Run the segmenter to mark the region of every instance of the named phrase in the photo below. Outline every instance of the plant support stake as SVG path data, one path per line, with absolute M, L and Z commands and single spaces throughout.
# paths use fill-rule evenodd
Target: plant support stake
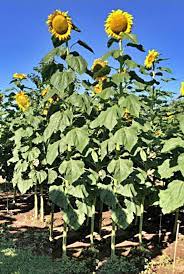
M 175 245 L 174 252 L 173 267 L 172 274 L 176 273 L 175 272 L 176 260 L 177 250 L 178 238 L 179 232 L 180 222 L 178 219 L 177 224 L 176 234 Z

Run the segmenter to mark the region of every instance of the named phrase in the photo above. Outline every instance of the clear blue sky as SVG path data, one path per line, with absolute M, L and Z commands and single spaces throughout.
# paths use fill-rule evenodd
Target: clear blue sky
M 0 43 L 0 89 L 6 88 L 14 72 L 31 73 L 33 67 L 37 65 L 40 60 L 52 47 L 47 26 L 45 23 L 48 15 L 56 9 L 60 9 L 64 11 L 68 11 L 74 22 L 82 31 L 82 33 L 76 33 L 73 39 L 80 39 L 85 41 L 94 48 L 95 56 L 84 50 L 82 52 L 88 60 L 91 66 L 92 60 L 96 57 L 100 57 L 106 50 L 107 37 L 104 31 L 104 21 L 108 13 L 113 9 L 122 9 L 134 15 L 134 22 L 133 33 L 138 35 L 139 42 L 143 44 L 147 50 L 153 48 L 162 53 L 164 57 L 170 58 L 166 65 L 171 67 L 178 81 L 169 86 L 176 91 L 179 89 L 180 81 L 184 81 L 184 18 L 184 0 L 102 0 L 9 0 L 1 0 L 0 7 L 1 42 Z M 144 60 L 145 54 L 140 53 L 136 60 L 140 62 Z

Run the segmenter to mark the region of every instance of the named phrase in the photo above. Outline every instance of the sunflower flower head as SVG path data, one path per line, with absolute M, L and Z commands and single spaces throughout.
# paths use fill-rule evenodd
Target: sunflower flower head
M 14 73 L 13 76 L 14 79 L 17 79 L 22 80 L 27 78 L 27 75 L 22 73 Z
M 119 10 L 113 10 L 108 16 L 105 22 L 105 30 L 108 36 L 111 37 L 116 38 L 114 39 L 121 40 L 122 38 L 122 34 L 124 33 L 128 34 L 131 32 L 133 23 L 133 16 L 127 12 L 124 12 L 123 10 L 117 9 Z
M 184 96 L 184 82 L 181 82 L 180 93 L 181 96 Z
M 47 23 L 49 27 L 49 30 L 55 38 L 57 38 L 61 41 L 67 41 L 70 37 L 71 32 L 73 28 L 73 26 L 71 18 L 68 16 L 68 12 L 64 12 L 59 10 L 57 10 L 48 16 L 48 18 Z
M 30 101 L 28 96 L 22 91 L 18 93 L 17 93 L 15 97 L 16 101 L 16 102 L 19 107 L 23 112 L 27 110 L 28 109 L 30 105 Z
M 145 59 L 144 64 L 147 69 L 150 69 L 155 61 L 156 61 L 159 55 L 159 53 L 153 49 L 154 50 L 149 50 L 148 54 Z
M 94 90 L 95 94 L 98 94 L 102 92 L 103 88 L 103 81 L 99 81 L 94 87 Z
M 91 69 L 94 74 L 97 73 L 101 70 L 106 68 L 107 67 L 107 71 L 105 70 L 101 73 L 103 74 L 97 77 L 94 76 L 95 79 L 98 80 L 102 80 L 102 81 L 106 79 L 106 76 L 109 72 L 108 68 L 107 65 L 108 67 L 108 63 L 107 61 L 103 61 L 103 60 L 99 58 L 99 59 L 94 60 L 93 64 L 91 68 Z
M 43 97 L 47 94 L 49 89 L 48 88 L 44 88 L 46 89 L 43 89 L 41 93 L 42 97 Z
M 103 61 L 103 60 L 99 58 L 100 59 L 95 59 L 91 68 L 91 69 L 94 73 L 107 66 L 108 64 L 108 62 L 107 61 Z
M 46 107 L 43 111 L 42 115 L 45 116 L 49 115 L 48 114 L 48 109 Z

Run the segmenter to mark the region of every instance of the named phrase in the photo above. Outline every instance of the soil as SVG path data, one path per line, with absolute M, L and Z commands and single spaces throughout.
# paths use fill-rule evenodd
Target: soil
M 53 259 L 61 257 L 62 232 L 63 226 L 62 215 L 60 211 L 56 209 L 54 216 L 54 240 L 51 242 L 48 241 L 49 235 L 50 217 L 49 210 L 50 210 L 49 205 L 45 205 L 45 216 L 43 224 L 40 220 L 34 220 L 33 200 L 34 198 L 32 194 L 20 195 L 16 195 L 16 202 L 13 204 L 13 193 L 9 192 L 0 193 L 0 226 L 3 230 L 3 237 L 8 240 L 12 240 L 17 247 L 29 246 L 33 253 L 38 254 L 51 255 Z M 160 215 L 159 209 L 151 208 L 144 214 L 143 237 L 143 244 L 151 253 L 152 260 L 151 273 L 167 273 L 184 274 L 184 213 L 180 212 L 180 219 L 181 221 L 179 235 L 176 252 L 175 272 L 173 272 L 173 260 L 176 242 L 173 240 L 172 231 L 174 220 L 174 216 L 166 215 L 162 217 L 162 233 L 160 239 L 158 235 L 159 213 Z M 102 215 L 102 225 L 101 234 L 95 232 L 95 246 L 98 251 L 99 265 L 102 265 L 106 261 L 110 254 L 111 212 L 106 210 Z M 67 255 L 74 257 L 82 257 L 88 252 L 90 239 L 89 238 L 88 231 L 83 227 L 78 231 L 68 231 Z M 132 250 L 139 246 L 138 239 L 138 225 L 134 224 L 126 231 L 118 230 L 116 236 L 116 251 L 117 255 L 121 255 L 128 256 Z

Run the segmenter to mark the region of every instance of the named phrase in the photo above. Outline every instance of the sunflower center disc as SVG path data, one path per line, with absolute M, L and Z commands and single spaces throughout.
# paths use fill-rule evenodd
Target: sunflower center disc
M 154 60 L 153 54 L 152 56 L 151 54 L 148 58 L 148 62 L 153 62 Z
M 20 96 L 19 101 L 22 106 L 26 106 L 27 104 L 27 98 L 23 96 Z
M 117 16 L 113 18 L 110 24 L 110 27 L 113 32 L 117 34 L 122 33 L 120 32 L 125 32 L 127 29 L 128 24 L 127 20 L 125 16 L 121 14 L 122 15 L 115 15 Z
M 59 34 L 65 34 L 67 32 L 68 28 L 68 23 L 66 18 L 62 15 L 59 15 L 55 16 L 55 17 L 52 22 L 52 26 L 55 31 Z

